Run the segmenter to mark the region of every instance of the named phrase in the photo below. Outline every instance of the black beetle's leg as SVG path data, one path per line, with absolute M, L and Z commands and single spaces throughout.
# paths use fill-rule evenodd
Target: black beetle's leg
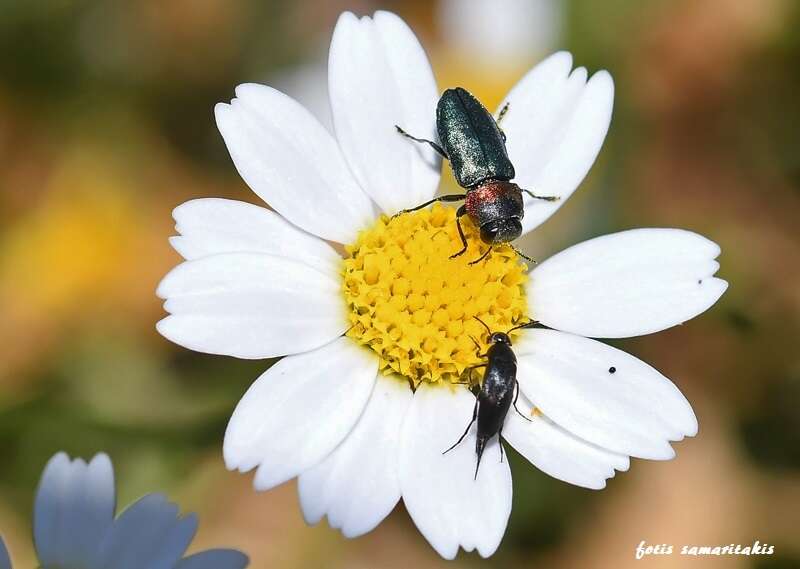
M 439 202 L 449 202 L 460 201 L 466 198 L 466 194 L 449 194 L 434 198 L 417 206 L 413 208 L 402 210 L 393 215 L 392 218 L 394 218 L 406 213 L 408 213 L 422 209 L 434 203 Z
M 485 367 L 488 365 L 485 363 L 481 364 L 479 364 L 472 366 L 468 367 L 465 371 L 469 371 L 471 376 L 471 374 L 472 370 L 484 367 Z
M 399 134 L 416 142 L 425 143 L 429 145 L 440 155 L 444 158 L 449 159 L 448 155 L 440 145 L 430 140 L 418 138 L 413 136 L 404 131 L 400 126 L 396 125 L 395 126 Z
M 470 337 L 474 343 L 476 347 L 476 356 L 479 358 L 484 358 L 488 357 L 488 351 L 485 353 L 481 354 L 480 351 L 481 347 L 479 342 L 472 336 L 470 334 Z M 480 365 L 473 366 L 473 368 L 482 367 L 484 367 L 488 364 L 478 364 Z
M 539 263 L 535 260 L 529 257 L 523 253 L 513 245 L 509 243 L 509 246 L 517 255 L 534 264 L 538 264 Z
M 534 199 L 538 199 L 546 201 L 557 201 L 561 198 L 558 196 L 542 196 L 536 195 L 529 190 L 523 188 L 519 188 L 524 192 Z
M 460 217 L 466 214 L 466 206 L 462 205 L 456 212 L 456 222 L 459 235 L 462 245 L 462 249 L 456 253 L 450 256 L 450 259 L 456 258 L 466 252 L 467 248 L 467 243 L 465 235 L 462 227 L 460 221 Z
M 500 457 L 501 459 L 500 461 L 502 464 L 504 456 L 504 451 L 502 443 L 502 428 L 501 428 L 498 433 L 498 443 L 500 450 Z
M 475 421 L 477 417 L 478 407 L 478 398 L 476 397 L 475 405 L 473 412 L 473 416 L 466 429 L 459 439 L 450 447 L 442 453 L 443 455 L 450 451 L 460 444 L 467 434 L 472 425 Z
M 530 418 L 524 415 L 517 407 L 517 402 L 520 390 L 518 381 L 515 381 L 515 387 L 516 393 L 513 401 L 513 405 L 517 413 L 524 419 L 530 422 L 533 422 Z
M 479 258 L 473 261 L 468 263 L 469 265 L 473 265 L 478 263 L 485 259 L 490 253 L 492 251 L 492 247 L 490 246 L 486 251 L 486 252 L 482 254 Z

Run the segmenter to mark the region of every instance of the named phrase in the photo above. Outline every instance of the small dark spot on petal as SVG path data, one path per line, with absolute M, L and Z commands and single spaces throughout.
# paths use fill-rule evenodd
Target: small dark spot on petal
M 701 279 L 697 281 L 699 283 L 697 284 L 702 284 L 702 279 Z
M 616 372 L 616 367 L 613 366 L 608 369 L 608 372 L 612 374 Z

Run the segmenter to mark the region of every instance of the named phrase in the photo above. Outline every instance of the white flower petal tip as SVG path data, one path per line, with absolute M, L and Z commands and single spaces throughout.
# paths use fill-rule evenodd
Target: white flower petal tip
M 630 464 L 629 456 L 609 451 L 575 437 L 541 414 L 532 412 L 532 406 L 525 396 L 521 396 L 517 402 L 517 407 L 529 420 L 524 419 L 512 409 L 507 417 L 503 433 L 505 440 L 542 472 L 565 482 L 590 489 L 598 490 L 606 487 L 606 480 L 615 476 L 616 471 L 628 471 Z
M 182 263 L 165 276 L 157 290 L 158 296 L 166 300 L 164 307 L 171 314 L 156 324 L 158 332 L 168 339 L 184 347 L 202 352 L 251 359 L 267 358 L 306 351 L 323 345 L 340 336 L 348 327 L 340 291 L 341 284 L 335 276 L 320 271 L 302 262 L 272 255 L 252 253 L 232 253 L 208 256 Z
M 371 531 L 393 510 L 401 496 L 397 468 L 397 456 L 404 418 L 413 395 L 407 383 L 397 378 L 380 376 L 364 411 L 352 431 L 338 447 L 323 461 L 299 476 L 298 489 L 304 517 L 308 525 L 314 525 L 327 515 L 329 526 L 340 530 L 345 537 L 353 538 Z
M 329 58 L 329 90 L 336 137 L 349 166 L 362 187 L 388 215 L 416 205 L 433 197 L 439 182 L 441 165 L 440 157 L 426 145 L 414 143 L 398 134 L 395 124 L 418 137 L 435 140 L 435 112 L 438 99 L 438 92 L 431 67 L 423 49 L 413 32 L 399 17 L 391 13 L 379 11 L 372 18 L 364 17 L 360 19 L 347 11 L 340 16 L 332 37 Z
M 694 232 L 677 229 L 648 229 L 630 230 L 595 238 L 573 246 L 544 261 L 533 270 L 528 288 L 529 309 L 534 318 L 552 328 L 589 337 L 618 338 L 649 334 L 683 323 L 710 308 L 727 289 L 728 282 L 713 276 L 720 266 L 714 259 L 721 253 L 718 245 Z
M 275 364 L 253 383 L 236 407 L 225 434 L 223 449 L 225 464 L 229 470 L 247 471 L 259 465 L 254 482 L 256 490 L 266 490 L 287 481 L 320 462 L 341 442 L 354 426 L 370 397 L 378 373 L 378 361 L 371 352 L 355 344 L 350 338 L 342 337 L 316 350 L 284 358 Z
M 244 202 L 217 198 L 205 198 L 188 201 L 175 208 L 173 214 L 179 236 L 170 238 L 170 243 L 187 261 L 222 253 L 263 253 L 301 261 L 323 272 L 333 275 L 340 269 L 341 258 L 330 245 L 290 224 L 277 214 L 265 208 Z
M 51 458 L 45 468 L 37 491 L 34 508 L 34 543 L 42 566 L 88 566 L 93 554 L 98 536 L 104 534 L 112 522 L 116 503 L 113 470 L 109 457 L 104 454 L 97 454 L 88 464 L 81 459 L 70 460 L 66 453 L 60 452 Z
M 515 183 L 537 195 L 559 197 L 557 201 L 544 201 L 525 196 L 525 215 L 523 219 L 523 234 L 528 232 L 543 222 L 559 208 L 582 182 L 597 157 L 610 125 L 614 95 L 614 84 L 610 74 L 604 70 L 596 72 L 587 82 L 587 69 L 580 67 L 571 72 L 572 55 L 563 51 L 551 55 L 526 74 L 511 90 L 500 106 L 509 105 L 502 127 L 506 135 L 509 156 L 516 169 Z
M 597 341 L 553 330 L 527 330 L 515 344 L 518 357 L 518 379 L 522 392 L 550 420 L 573 435 L 615 453 L 655 460 L 669 460 L 676 455 L 668 441 L 677 441 L 697 433 L 697 420 L 690 404 L 674 384 L 649 365 L 622 351 Z
M 351 242 L 373 217 L 373 204 L 351 175 L 334 138 L 307 110 L 283 93 L 264 85 L 244 84 L 236 87 L 236 97 L 228 104 L 218 103 L 215 108 L 216 121 L 237 170 L 250 188 L 291 223 L 323 239 L 344 243 Z
M 440 555 L 447 559 L 454 559 L 460 547 L 467 551 L 477 550 L 481 556 L 488 557 L 494 553 L 503 537 L 511 509 L 512 495 L 511 475 L 507 459 L 500 461 L 500 444 L 495 436 L 485 449 L 476 481 L 474 477 L 477 462 L 475 450 L 475 425 L 459 445 L 445 455 L 441 453 L 459 439 L 472 416 L 475 399 L 467 390 L 423 384 L 416 390 L 404 424 L 399 463 L 400 485 L 405 505 L 418 529 Z

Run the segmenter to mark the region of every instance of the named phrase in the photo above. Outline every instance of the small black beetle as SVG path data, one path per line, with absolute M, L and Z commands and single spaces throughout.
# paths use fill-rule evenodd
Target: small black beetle
M 555 196 L 538 196 L 510 181 L 515 175 L 515 170 L 508 156 L 504 134 L 498 125 L 509 108 L 507 103 L 501 111 L 496 121 L 483 105 L 465 89 L 459 87 L 445 91 L 438 102 L 436 114 L 436 124 L 441 146 L 435 142 L 414 137 L 407 133 L 399 126 L 394 126 L 400 134 L 417 142 L 429 144 L 435 151 L 449 160 L 456 179 L 460 186 L 466 189 L 466 193 L 440 196 L 411 209 L 400 211 L 397 215 L 418 210 L 438 201 L 449 202 L 466 200 L 457 212 L 457 225 L 463 248 L 450 258 L 458 257 L 466 251 L 467 245 L 459 218 L 467 213 L 480 229 L 481 238 L 490 248 L 480 257 L 469 264 L 477 263 L 486 257 L 494 244 L 511 242 L 521 235 L 524 212 L 522 191 L 534 198 L 549 201 L 560 199 Z M 518 254 L 530 260 L 515 249 Z
M 541 326 L 538 322 L 532 321 L 516 326 L 505 332 L 492 332 L 486 324 L 477 317 L 473 317 L 486 328 L 490 345 L 486 353 L 477 355 L 487 358 L 487 362 L 468 368 L 469 374 L 475 368 L 485 367 L 483 382 L 477 394 L 472 418 L 462 436 L 449 448 L 442 453 L 445 454 L 457 446 L 465 437 L 477 418 L 477 430 L 476 445 L 477 463 L 475 474 L 476 479 L 483 452 L 488 441 L 495 435 L 501 436 L 504 422 L 512 402 L 518 414 L 527 420 L 532 420 L 517 410 L 516 403 L 519 393 L 519 386 L 516 378 L 517 362 L 508 334 L 514 330 Z M 501 462 L 503 454 L 502 442 L 500 443 Z M 473 341 L 479 346 L 478 342 L 473 337 Z

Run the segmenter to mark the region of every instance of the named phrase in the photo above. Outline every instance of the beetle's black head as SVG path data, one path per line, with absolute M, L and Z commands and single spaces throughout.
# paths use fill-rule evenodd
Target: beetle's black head
M 480 226 L 480 232 L 482 241 L 489 245 L 500 243 L 507 243 L 515 240 L 521 235 L 522 231 L 521 221 L 517 218 L 503 218 L 488 222 Z
M 502 332 L 493 332 L 489 338 L 489 344 L 503 344 L 511 346 L 511 342 L 509 337 L 506 333 Z

